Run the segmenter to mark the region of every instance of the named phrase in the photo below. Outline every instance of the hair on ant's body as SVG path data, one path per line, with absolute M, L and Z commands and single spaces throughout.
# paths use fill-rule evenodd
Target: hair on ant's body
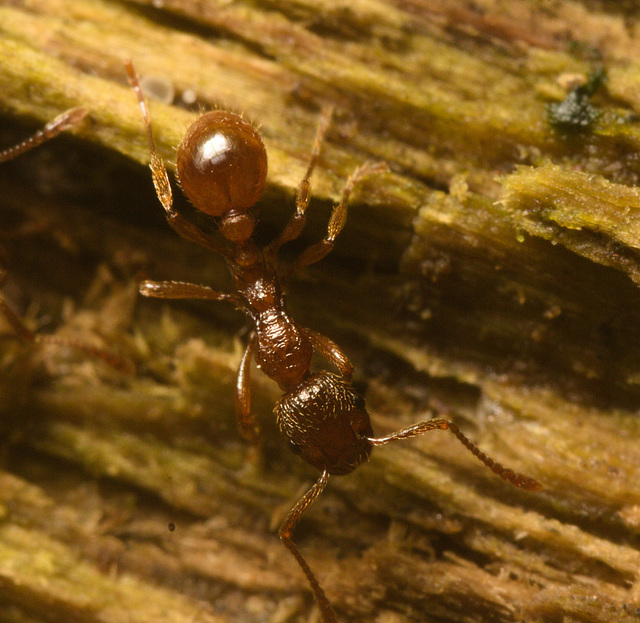
M 374 437 L 364 399 L 352 385 L 353 365 L 334 341 L 316 332 L 299 326 L 288 314 L 281 280 L 275 268 L 280 246 L 297 238 L 304 227 L 310 196 L 310 177 L 318 161 L 322 142 L 330 121 L 331 109 L 326 109 L 322 114 L 307 170 L 297 190 L 294 212 L 280 234 L 264 248 L 259 248 L 253 237 L 255 222 L 250 210 L 260 197 L 266 183 L 267 157 L 265 148 L 257 130 L 238 115 L 220 110 L 206 113 L 197 119 L 187 131 L 178 149 L 177 176 L 183 191 L 197 209 L 217 218 L 221 240 L 206 233 L 175 211 L 167 171 L 155 148 L 148 109 L 131 62 L 125 66 L 142 112 L 151 154 L 151 171 L 157 195 L 164 208 L 168 224 L 181 236 L 212 250 L 225 258 L 234 279 L 235 292 L 222 293 L 205 286 L 178 282 L 142 282 L 140 292 L 149 297 L 206 299 L 231 302 L 251 319 L 253 329 L 240 364 L 236 386 L 236 410 L 241 434 L 256 447 L 259 443 L 259 431 L 251 415 L 249 377 L 251 358 L 265 374 L 278 383 L 284 394 L 273 408 L 278 427 L 292 449 L 321 472 L 320 477 L 289 513 L 280 527 L 279 535 L 306 575 L 319 607 L 323 623 L 337 623 L 335 613 L 317 579 L 292 539 L 293 531 L 304 512 L 325 488 L 330 475 L 348 474 L 369 458 L 373 447 L 436 430 L 450 430 L 470 452 L 502 478 L 517 487 L 532 490 L 541 489 L 539 482 L 504 467 L 485 455 L 448 420 L 436 419 L 422 422 L 384 437 Z M 346 182 L 340 199 L 331 213 L 325 238 L 301 252 L 286 277 L 322 259 L 332 250 L 335 240 L 346 222 L 348 200 L 355 184 L 364 176 L 386 170 L 386 165 L 367 163 L 356 169 Z M 311 373 L 311 357 L 315 350 L 340 373 L 325 371 Z

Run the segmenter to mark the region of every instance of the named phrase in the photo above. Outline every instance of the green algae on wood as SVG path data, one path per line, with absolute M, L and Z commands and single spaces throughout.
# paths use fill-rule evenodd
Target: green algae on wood
M 565 246 L 569 249 L 597 263 L 624 271 L 635 283 L 640 285 L 640 189 L 611 182 L 601 176 L 570 169 L 551 163 L 546 163 L 538 167 L 521 167 L 514 173 L 504 178 L 504 205 L 511 213 L 515 228 Z

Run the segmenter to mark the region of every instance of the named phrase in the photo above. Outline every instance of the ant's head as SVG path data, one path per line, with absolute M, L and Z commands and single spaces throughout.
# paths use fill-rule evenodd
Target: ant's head
M 259 199 L 264 189 L 267 171 L 267 156 L 264 144 L 256 129 L 238 115 L 218 109 L 202 115 L 190 126 L 178 149 L 177 162 L 177 174 L 184 192 L 197 209 L 207 214 L 221 218 L 221 233 L 226 239 L 241 243 L 251 237 L 255 223 L 248 211 Z

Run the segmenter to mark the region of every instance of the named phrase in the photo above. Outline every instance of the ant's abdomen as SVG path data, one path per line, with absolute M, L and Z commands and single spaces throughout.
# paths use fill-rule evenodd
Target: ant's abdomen
M 299 453 L 305 461 L 320 470 L 327 470 L 332 474 L 340 475 L 349 473 L 369 458 L 372 446 L 368 439 L 373 433 L 364 400 L 351 384 L 338 375 L 324 371 L 312 375 L 297 387 L 282 397 L 276 405 L 274 411 L 279 429 L 292 446 L 294 452 Z

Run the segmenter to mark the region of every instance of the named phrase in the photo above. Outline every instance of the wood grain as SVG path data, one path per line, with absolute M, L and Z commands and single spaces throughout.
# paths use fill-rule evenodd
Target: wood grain
M 322 235 L 329 212 L 349 173 L 364 160 L 386 161 L 392 172 L 365 180 L 353 196 L 348 223 L 333 254 L 289 285 L 293 316 L 338 342 L 354 363 L 378 434 L 433 416 L 449 416 L 492 457 L 545 483 L 539 495 L 511 489 L 474 461 L 451 437 L 432 435 L 377 450 L 369 463 L 347 478 L 333 478 L 295 536 L 343 622 L 628 622 L 640 620 L 638 584 L 640 353 L 639 175 L 640 49 L 634 3 L 489 0 L 229 3 L 186 0 L 114 3 L 95 0 L 24 0 L 0 5 L 0 140 L 9 146 L 68 107 L 85 106 L 91 118 L 81 129 L 3 167 L 0 173 L 0 261 L 11 277 L 3 292 L 32 327 L 109 348 L 134 362 L 136 372 L 127 376 L 67 348 L 21 345 L 7 330 L 0 334 L 0 430 L 3 438 L 0 478 L 0 619 L 14 622 L 312 621 L 314 605 L 303 576 L 277 538 L 277 525 L 316 475 L 283 447 L 270 416 L 279 390 L 253 371 L 253 404 L 265 433 L 265 466 L 250 465 L 234 421 L 233 384 L 246 334 L 241 317 L 223 305 L 178 304 L 139 299 L 136 285 L 142 278 L 191 280 L 222 289 L 231 287 L 223 262 L 179 239 L 166 226 L 151 187 L 144 130 L 122 63 L 131 58 L 140 74 L 169 80 L 177 93 L 174 105 L 150 104 L 161 154 L 170 162 L 184 130 L 199 109 L 225 106 L 260 124 L 270 157 L 268 187 L 258 213 L 264 239 L 278 231 L 290 213 L 322 107 L 337 107 L 313 187 L 309 227 L 285 259 Z M 597 112 L 588 127 L 553 126 L 548 110 L 603 67 L 607 79 L 581 102 Z

